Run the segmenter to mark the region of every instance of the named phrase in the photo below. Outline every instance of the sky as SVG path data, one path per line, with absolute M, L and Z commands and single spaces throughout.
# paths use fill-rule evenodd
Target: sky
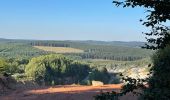
M 0 38 L 19 39 L 27 39 L 50 40 L 91 40 L 114 41 L 145 41 L 145 35 L 141 34 L 146 30 L 145 28 L 139 20 L 145 16 L 145 9 L 141 8 L 131 9 L 133 8 L 125 8 L 127 9 L 121 7 L 117 8 L 112 4 L 112 0 L 0 0 Z

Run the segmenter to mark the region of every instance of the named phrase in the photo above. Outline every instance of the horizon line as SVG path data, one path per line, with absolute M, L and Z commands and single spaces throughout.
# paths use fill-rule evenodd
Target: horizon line
M 57 40 L 51 39 L 31 39 L 17 38 L 6 38 L 0 37 L 0 39 L 13 40 L 30 40 L 39 41 L 37 40 L 42 41 L 95 41 L 108 42 L 147 42 L 145 41 L 139 41 L 135 40 L 137 41 L 133 40 L 131 41 L 127 41 L 123 40 L 125 41 L 121 40 L 96 40 L 94 39 L 95 40 L 90 40 L 86 39 L 88 40 L 85 40 L 81 39 L 83 40 L 73 39 L 75 40 L 71 39 L 70 40 L 68 39 L 64 40 L 63 38 L 62 40 L 56 39 Z

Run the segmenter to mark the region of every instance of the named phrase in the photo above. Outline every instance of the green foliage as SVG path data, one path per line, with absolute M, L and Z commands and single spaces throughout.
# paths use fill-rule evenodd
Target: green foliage
M 75 79 L 76 82 L 74 83 L 77 83 L 84 79 L 84 78 L 88 76 L 90 70 L 91 70 L 89 66 L 89 65 L 82 63 L 75 61 L 77 62 L 72 62 L 70 66 L 66 69 L 66 74 L 64 74 L 68 77 L 71 77 L 69 76 L 74 77 L 75 77 L 76 81 Z
M 140 95 L 140 99 L 143 100 L 170 100 L 170 79 L 167 77 L 170 77 L 170 72 L 169 74 L 170 68 L 170 46 L 168 46 L 163 49 L 158 50 L 152 57 L 153 66 L 149 65 L 148 67 L 152 67 L 150 69 L 150 77 L 146 79 L 135 79 L 128 77 L 124 77 L 123 79 L 127 84 L 123 86 L 122 91 L 122 92 L 117 95 L 124 95 L 129 92 L 133 92 Z M 135 89 L 142 89 L 143 91 L 143 93 L 139 92 L 134 92 Z M 146 82 L 147 83 L 149 87 L 146 86 Z
M 34 45 L 47 46 L 51 46 L 56 47 L 54 46 L 66 47 L 70 47 L 84 50 L 86 52 L 77 54 L 72 53 L 66 54 L 65 55 L 73 56 L 75 60 L 76 59 L 82 58 L 83 59 L 101 59 L 125 61 L 131 61 L 141 59 L 147 57 L 152 54 L 152 51 L 148 50 L 143 50 L 138 47 L 145 43 L 141 42 L 109 42 L 97 41 L 93 41 L 92 43 L 88 41 L 46 41 L 44 40 L 40 41 L 32 40 L 34 41 L 28 40 L 16 40 L 0 39 L 1 43 L 0 44 L 0 57 L 4 57 L 8 59 L 11 58 L 30 58 L 42 55 L 54 53 L 52 52 L 47 52 L 33 47 Z M 108 46 L 107 44 L 108 42 Z
M 107 84 L 110 79 L 110 77 L 109 73 L 108 73 L 106 68 L 102 68 L 98 69 L 93 69 L 91 73 L 89 75 L 89 80 L 91 81 L 95 80 L 96 81 L 100 81 L 106 84 Z
M 61 55 L 45 55 L 47 56 L 43 56 L 32 58 L 30 62 L 26 67 L 25 71 L 27 75 L 33 78 L 34 80 L 39 81 L 43 80 L 50 83 L 47 84 L 49 84 L 53 81 L 58 77 L 60 77 L 62 72 L 64 72 L 65 68 L 65 66 L 69 66 L 65 64 L 70 64 L 70 61 L 63 56 Z
M 57 84 L 64 84 L 66 78 L 71 78 L 67 81 L 71 81 L 71 83 L 77 83 L 85 78 L 88 74 L 89 70 L 90 70 L 88 65 L 80 63 L 81 62 L 74 62 L 74 61 L 69 59 L 62 55 L 58 55 L 52 54 L 51 55 L 47 55 L 38 57 L 32 58 L 30 62 L 26 67 L 25 71 L 27 76 L 31 77 L 36 81 L 39 83 L 45 82 L 46 85 Z
M 11 76 L 17 81 L 26 81 L 24 80 L 28 81 L 28 79 L 26 75 L 24 74 L 26 73 L 16 73 Z
M 94 60 L 90 59 L 86 60 L 91 66 L 93 68 L 99 68 L 104 67 L 108 69 L 126 69 L 124 70 L 135 67 L 137 68 L 141 68 L 145 66 L 146 66 L 152 62 L 150 58 L 144 58 L 144 59 L 133 61 L 122 61 L 108 60 Z
M 6 70 L 7 63 L 4 59 L 0 58 L 0 74 L 3 74 Z
M 76 54 L 78 53 L 74 54 L 73 53 L 71 54 L 67 54 L 70 55 L 74 55 L 82 57 L 84 59 L 101 59 L 110 60 L 127 61 L 132 61 L 141 59 L 147 57 L 152 54 L 152 51 L 148 50 L 140 49 L 142 48 L 137 48 L 122 46 L 117 46 L 105 45 L 101 45 L 97 44 L 99 45 L 85 44 L 81 44 L 83 45 L 72 46 L 75 48 L 81 49 L 85 51 L 84 53 Z
M 156 52 L 156 54 L 152 57 L 153 61 L 153 67 L 151 69 L 151 76 L 148 81 L 149 85 L 149 88 L 148 88 L 144 90 L 144 94 L 143 98 L 146 100 L 170 100 L 170 72 L 169 74 L 170 70 L 170 46 L 167 46 L 167 47 Z
M 11 58 L 6 60 L 7 64 L 5 68 L 6 73 L 10 74 L 11 75 L 15 74 L 16 73 L 24 73 L 25 67 L 27 63 L 28 65 L 28 59 L 17 59 Z
M 159 49 L 157 53 L 153 56 L 153 66 L 151 69 L 151 75 L 148 79 L 144 80 L 140 79 L 134 79 L 127 77 L 123 79 L 128 83 L 124 86 L 124 87 L 122 92 L 117 95 L 120 95 L 125 94 L 128 92 L 133 92 L 134 89 L 143 89 L 144 91 L 143 95 L 141 99 L 148 100 L 170 100 L 170 81 L 168 78 L 170 75 L 169 73 L 170 69 L 170 55 L 169 57 L 170 51 L 169 47 L 170 39 L 169 28 L 161 24 L 169 20 L 170 20 L 170 1 L 168 0 L 124 0 L 120 1 L 114 0 L 113 3 L 117 6 L 130 7 L 134 8 L 135 7 L 143 7 L 147 9 L 148 15 L 146 16 L 146 20 L 148 20 L 142 23 L 147 27 L 151 27 L 152 29 L 150 33 L 144 33 L 148 36 L 152 36 L 150 38 L 146 38 L 148 42 L 144 48 L 151 49 L 156 50 L 154 49 Z M 103 94 L 96 96 L 95 100 L 108 100 L 108 98 L 117 96 L 114 94 L 116 93 L 107 93 L 110 95 L 104 94 Z M 147 87 L 143 84 L 147 82 L 149 86 L 150 87 Z M 112 98 L 111 100 L 117 100 L 117 97 L 116 99 Z
M 23 73 L 23 70 L 18 68 L 20 68 L 20 67 L 19 63 L 16 61 L 13 60 L 15 59 L 10 59 L 6 60 L 1 58 L 0 61 L 0 73 L 9 73 L 7 74 L 13 75 L 15 73 Z
M 10 42 L 10 40 L 8 41 L 2 41 L 0 44 L 0 57 L 2 57 L 7 59 L 14 58 L 18 58 L 16 59 L 21 58 L 27 58 L 25 59 L 30 58 L 35 56 L 44 55 L 42 54 L 47 54 L 47 52 L 34 48 L 31 46 L 21 41 L 22 42 L 17 43 L 17 41 Z

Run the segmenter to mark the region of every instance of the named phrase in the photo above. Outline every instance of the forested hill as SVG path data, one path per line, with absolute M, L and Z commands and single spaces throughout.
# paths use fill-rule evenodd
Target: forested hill
M 68 44 L 73 43 L 78 44 L 76 43 L 80 44 L 84 44 L 95 45 L 105 45 L 116 46 L 131 47 L 137 47 L 141 48 L 139 47 L 144 46 L 145 42 L 135 41 L 127 41 L 129 42 L 123 41 L 102 41 L 88 40 L 83 41 L 79 40 L 67 40 L 63 41 L 49 40 L 30 40 L 16 39 L 8 39 L 0 38 L 0 42 L 21 42 L 19 43 L 23 42 L 21 43 L 37 42 L 46 42 L 55 43 L 55 42 Z
M 144 58 L 150 56 L 152 53 L 152 51 L 150 50 L 141 49 L 140 46 L 144 45 L 144 42 L 130 42 L 112 41 L 108 42 L 104 41 L 76 41 L 68 40 L 64 41 L 46 40 L 27 40 L 7 39 L 0 39 L 0 57 L 19 57 L 17 56 L 24 57 L 32 57 L 45 54 L 53 53 L 55 52 L 51 52 L 37 48 L 33 47 L 36 46 L 55 47 L 73 48 L 82 50 L 85 52 L 79 53 L 74 53 L 64 54 L 66 55 L 77 56 L 82 58 L 83 59 L 100 59 L 119 60 L 136 60 Z
M 121 41 L 96 41 L 92 40 L 89 40 L 85 41 L 78 41 L 76 42 L 85 43 L 97 45 L 105 45 L 118 46 L 131 47 L 139 47 L 144 46 L 145 42 L 133 41 L 127 41 L 129 42 Z

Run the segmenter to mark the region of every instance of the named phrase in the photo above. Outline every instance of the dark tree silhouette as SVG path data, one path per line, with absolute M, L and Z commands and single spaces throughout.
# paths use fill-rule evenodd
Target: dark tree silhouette
M 106 93 L 99 95 L 94 98 L 97 100 L 118 100 L 118 96 L 121 96 L 129 92 L 133 92 L 134 90 L 139 88 L 143 89 L 143 93 L 141 94 L 141 99 L 148 100 L 170 100 L 170 80 L 166 78 L 170 76 L 169 72 L 170 70 L 170 58 L 169 54 L 170 36 L 170 30 L 169 26 L 166 26 L 165 23 L 170 20 L 170 0 L 120 0 L 118 1 L 114 0 L 113 2 L 116 6 L 131 7 L 133 8 L 138 7 L 142 7 L 147 9 L 148 15 L 147 15 L 145 20 L 141 20 L 139 21 L 143 22 L 141 23 L 152 30 L 148 33 L 143 33 L 147 36 L 146 38 L 148 42 L 143 48 L 155 50 L 158 50 L 156 54 L 153 57 L 153 65 L 150 71 L 150 75 L 151 75 L 148 79 L 142 80 L 144 79 L 133 79 L 129 77 L 126 77 L 122 79 L 128 83 L 123 87 L 123 88 L 121 93 L 114 93 L 116 92 L 110 93 Z M 145 87 L 147 86 L 143 84 L 146 83 L 150 86 L 149 87 Z

